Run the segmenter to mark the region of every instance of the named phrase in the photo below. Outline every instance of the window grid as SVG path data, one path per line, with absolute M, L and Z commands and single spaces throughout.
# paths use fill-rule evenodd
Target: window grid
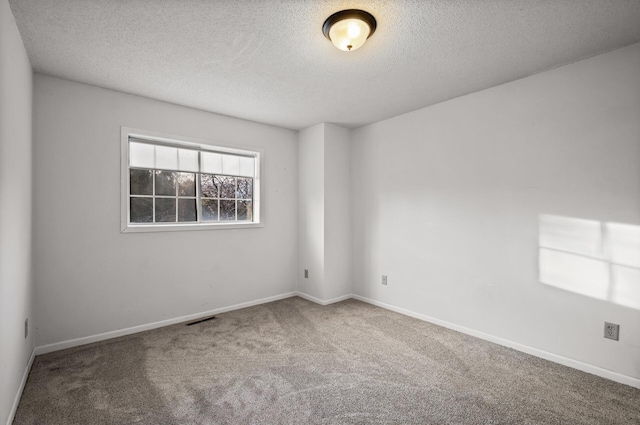
M 225 174 L 216 174 L 197 172 L 187 172 L 183 171 L 151 168 L 131 167 L 130 165 L 129 170 L 151 171 L 152 191 L 151 195 L 130 194 L 131 183 L 129 181 L 129 199 L 134 198 L 145 198 L 152 199 L 152 222 L 132 222 L 129 214 L 129 224 L 156 225 L 167 225 L 179 223 L 196 223 L 245 222 L 252 222 L 253 219 L 238 220 L 238 205 L 239 201 L 244 201 L 251 202 L 252 207 L 254 200 L 253 190 L 255 178 Z M 179 194 L 180 188 L 177 177 L 175 183 L 175 196 L 167 195 L 158 195 L 156 188 L 156 176 L 158 171 L 163 172 L 194 174 L 195 190 L 196 196 L 182 196 Z M 217 197 L 210 197 L 202 195 L 201 183 L 202 184 L 201 174 L 211 175 L 214 179 L 219 178 L 230 177 L 234 178 L 234 184 L 233 191 L 236 197 L 232 198 L 226 197 L 222 197 L 221 189 L 221 185 L 216 185 L 216 193 Z M 175 221 L 169 222 L 156 221 L 156 199 L 175 199 Z M 196 203 L 196 220 L 190 221 L 179 221 L 179 199 L 195 199 Z M 217 209 L 216 220 L 202 220 L 202 200 L 213 200 L 217 201 Z M 238 179 L 246 179 L 251 180 L 252 193 L 250 197 L 246 198 L 238 198 Z M 221 207 L 222 201 L 234 201 L 234 212 L 233 219 L 229 220 L 221 220 Z M 198 152 L 199 165 L 200 163 L 200 152 Z
M 221 189 L 220 185 L 216 186 L 216 197 L 205 196 L 201 194 L 200 196 L 200 200 L 209 200 L 218 201 L 217 206 L 217 220 L 205 221 L 206 222 L 215 222 L 238 221 L 242 222 L 246 221 L 250 222 L 253 220 L 238 220 L 238 203 L 245 201 L 253 203 L 254 199 L 253 194 L 253 190 L 251 197 L 243 198 L 238 197 L 238 179 L 250 179 L 252 182 L 252 189 L 253 187 L 253 179 L 248 177 L 219 174 L 202 173 L 198 173 L 198 190 L 201 190 L 201 175 L 204 174 L 214 176 L 214 182 L 216 177 L 234 177 L 234 186 L 233 191 L 236 197 L 232 198 L 226 197 L 222 197 Z M 222 201 L 234 201 L 234 220 L 221 220 L 221 207 Z

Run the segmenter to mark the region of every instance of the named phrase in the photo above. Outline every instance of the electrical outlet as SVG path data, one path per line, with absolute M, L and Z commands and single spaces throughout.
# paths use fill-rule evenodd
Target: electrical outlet
M 610 339 L 617 341 L 619 340 L 619 326 L 620 325 L 607 322 L 605 322 L 604 333 L 604 337 Z
M 382 275 L 382 285 L 387 285 L 387 277 L 386 275 Z
M 28 334 L 28 318 L 25 319 L 24 327 L 25 339 L 27 338 Z
M 304 271 L 304 278 L 308 278 L 308 271 L 306 268 Z

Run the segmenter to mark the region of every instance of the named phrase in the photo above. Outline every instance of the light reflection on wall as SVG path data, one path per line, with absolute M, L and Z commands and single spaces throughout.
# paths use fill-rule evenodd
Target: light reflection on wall
M 542 283 L 587 296 L 609 301 L 617 304 L 640 310 L 640 226 L 605 222 L 550 215 L 539 215 L 539 278 Z

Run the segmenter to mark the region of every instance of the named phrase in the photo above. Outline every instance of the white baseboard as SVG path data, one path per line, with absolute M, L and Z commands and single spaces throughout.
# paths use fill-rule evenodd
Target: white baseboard
M 24 371 L 21 383 L 15 396 L 13 405 L 11 410 L 7 421 L 7 425 L 12 425 L 20 400 L 28 378 L 29 373 L 31 369 L 36 353 L 35 354 L 35 347 L 32 352 L 27 365 Z
M 339 297 L 334 298 L 327 300 L 322 300 L 302 292 L 296 291 L 295 295 L 323 306 L 335 303 L 349 299 L 353 298 L 353 294 L 346 294 Z
M 106 332 L 94 335 L 45 345 L 36 347 L 35 354 L 39 355 L 70 348 L 91 343 L 118 337 L 141 332 L 154 329 L 179 323 L 190 321 L 230 311 L 244 308 L 266 303 L 292 297 L 296 295 L 295 291 L 286 293 L 257 300 L 242 303 L 207 311 L 146 324 L 118 330 Z
M 531 347 L 479 331 L 431 317 L 418 313 L 378 301 L 354 294 L 353 298 L 367 303 L 428 322 L 475 337 L 504 346 L 541 358 L 598 376 L 620 383 L 628 385 L 640 389 L 640 379 L 628 376 L 569 358 L 542 350 Z
M 270 297 L 194 314 L 128 328 L 36 347 L 33 352 L 20 389 L 17 396 L 10 418 L 14 415 L 32 363 L 34 356 L 87 344 L 108 339 L 131 334 L 198 319 L 221 313 L 297 296 L 321 305 L 327 305 L 353 298 L 376 306 L 425 321 L 504 346 L 538 357 L 614 381 L 640 389 L 640 379 L 635 378 L 562 356 L 531 347 L 489 334 L 418 313 L 378 301 L 354 294 L 348 294 L 328 300 L 323 300 L 298 291 L 294 291 Z

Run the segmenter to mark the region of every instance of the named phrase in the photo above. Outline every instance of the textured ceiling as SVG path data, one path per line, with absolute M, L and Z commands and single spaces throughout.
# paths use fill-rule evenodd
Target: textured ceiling
M 640 0 L 392 0 L 348 1 L 273 0 L 255 1 L 224 0 L 9 0 L 33 67 L 37 72 L 241 118 L 294 129 L 304 128 L 324 121 L 353 128 L 496 85 L 640 41 Z M 372 13 L 379 23 L 376 32 L 361 49 L 351 52 L 338 51 L 322 34 L 321 26 L 328 15 L 345 8 L 362 8 Z

